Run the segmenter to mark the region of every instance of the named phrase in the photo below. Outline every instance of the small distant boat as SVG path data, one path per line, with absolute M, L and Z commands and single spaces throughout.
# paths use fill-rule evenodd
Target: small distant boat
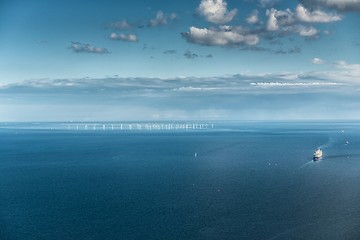
M 195 152 L 194 156 L 197 157 L 197 152 Z
M 321 149 L 319 148 L 315 150 L 313 154 L 313 160 L 316 161 L 321 160 L 323 155 L 323 153 Z

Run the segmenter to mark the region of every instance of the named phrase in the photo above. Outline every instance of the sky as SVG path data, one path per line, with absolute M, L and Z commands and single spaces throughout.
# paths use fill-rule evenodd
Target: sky
M 0 0 L 0 121 L 48 121 L 199 120 L 333 120 L 360 119 L 360 0 L 192 0 L 174 1 L 164 0 L 104 1 Z

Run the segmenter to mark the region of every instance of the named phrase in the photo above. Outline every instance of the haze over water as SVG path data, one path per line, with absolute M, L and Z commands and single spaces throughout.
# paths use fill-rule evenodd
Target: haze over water
M 213 129 L 194 131 L 83 131 L 70 130 L 28 129 L 14 124 L 2 124 L 0 130 L 0 239 L 220 239 L 360 239 L 360 208 L 358 202 L 360 195 L 360 124 L 350 122 L 340 123 L 291 123 L 287 122 L 275 123 L 246 122 L 240 123 L 216 123 Z M 318 162 L 312 162 L 312 152 L 322 144 L 325 158 Z

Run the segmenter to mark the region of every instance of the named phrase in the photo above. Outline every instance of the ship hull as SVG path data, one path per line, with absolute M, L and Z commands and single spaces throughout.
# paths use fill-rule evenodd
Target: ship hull
M 313 160 L 314 161 L 319 161 L 323 158 L 321 157 L 315 157 L 314 155 Z

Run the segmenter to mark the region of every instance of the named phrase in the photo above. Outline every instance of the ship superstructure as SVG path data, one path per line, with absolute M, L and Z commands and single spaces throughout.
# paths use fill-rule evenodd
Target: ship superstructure
M 321 149 L 322 148 L 319 148 L 315 150 L 313 154 L 313 160 L 316 161 L 320 160 L 322 158 L 323 154 L 323 153 Z

